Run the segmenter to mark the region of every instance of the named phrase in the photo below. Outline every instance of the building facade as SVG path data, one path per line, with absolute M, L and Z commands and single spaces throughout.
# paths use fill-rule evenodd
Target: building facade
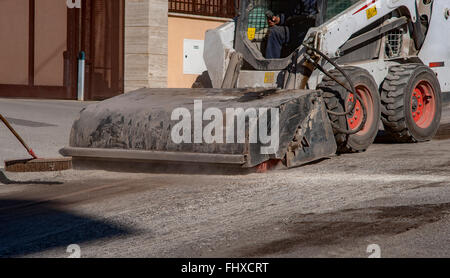
M 82 51 L 85 55 L 85 80 L 84 91 L 85 99 L 94 100 L 107 98 L 143 87 L 191 87 L 202 68 L 202 62 L 194 58 L 201 54 L 201 45 L 206 30 L 217 27 L 230 19 L 234 15 L 233 1 L 223 0 L 79 0 L 1 0 L 0 8 L 0 97 L 12 97 L 68 99 L 77 99 L 78 63 Z M 186 47 L 191 47 L 194 52 L 192 57 L 186 53 Z
M 59 0 L 1 0 L 0 5 L 0 96 L 7 97 L 20 97 L 70 99 L 76 99 L 77 93 L 78 69 L 78 58 L 81 51 L 85 52 L 86 58 L 85 77 L 86 75 L 85 92 L 86 99 L 104 99 L 124 92 L 124 16 L 125 2 L 120 0 L 107 1 L 89 0 L 77 0 L 73 1 Z M 71 7 L 68 2 L 80 3 L 79 7 Z

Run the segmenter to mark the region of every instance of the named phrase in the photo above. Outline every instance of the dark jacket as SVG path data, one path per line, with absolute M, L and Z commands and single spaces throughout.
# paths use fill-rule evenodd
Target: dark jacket
M 318 12 L 317 7 L 317 0 L 300 0 L 295 3 L 295 2 L 288 6 L 286 10 L 288 12 L 280 14 L 280 25 L 284 25 L 287 26 L 292 25 L 299 22 L 314 18 Z
M 296 49 L 303 41 L 308 31 L 311 27 L 315 26 L 316 22 L 316 16 L 318 13 L 317 0 L 299 0 L 290 5 L 283 10 L 287 11 L 287 12 L 280 14 L 280 23 L 279 25 L 284 27 L 285 37 L 286 38 L 285 43 L 284 51 L 290 53 Z

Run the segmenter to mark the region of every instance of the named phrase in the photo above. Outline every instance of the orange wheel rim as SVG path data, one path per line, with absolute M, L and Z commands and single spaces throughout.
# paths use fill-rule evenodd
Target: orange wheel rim
M 356 92 L 362 101 L 362 104 L 357 98 L 355 107 L 353 111 L 347 116 L 347 120 L 350 130 L 355 130 L 359 128 L 363 122 L 364 115 L 363 112 L 362 105 L 364 105 L 367 117 L 366 122 L 364 126 L 357 134 L 359 135 L 363 135 L 367 134 L 374 121 L 373 99 L 369 89 L 365 85 L 361 84 L 356 86 Z M 352 93 L 348 95 L 347 103 L 350 103 L 354 101 L 354 96 Z
M 424 129 L 429 127 L 432 123 L 436 113 L 436 107 L 435 92 L 433 88 L 429 82 L 424 80 L 418 82 L 413 91 L 411 98 L 411 114 L 413 119 L 417 126 Z

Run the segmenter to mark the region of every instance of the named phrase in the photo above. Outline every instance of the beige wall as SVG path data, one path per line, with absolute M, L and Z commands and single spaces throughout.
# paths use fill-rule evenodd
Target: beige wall
M 155 88 L 173 87 L 178 88 L 187 88 L 191 87 L 198 75 L 183 75 L 183 43 L 184 39 L 204 40 L 205 31 L 215 28 L 229 20 L 224 19 L 174 14 L 168 14 L 168 0 L 126 0 L 125 5 L 125 93 L 134 90 L 144 87 Z
M 63 54 L 67 47 L 67 9 L 65 1 L 55 0 L 40 0 L 36 2 L 35 11 L 35 85 L 63 86 L 64 64 Z
M 0 84 L 27 85 L 28 83 L 28 39 L 29 35 L 28 31 L 29 21 L 29 17 L 28 6 L 29 0 L 1 0 L 0 15 Z
M 204 40 L 205 36 L 205 32 L 209 29 L 213 29 L 221 25 L 228 20 L 225 20 L 213 18 L 190 16 L 183 16 L 170 14 L 168 22 L 169 39 L 168 58 L 168 88 L 191 88 L 198 75 L 187 74 L 183 74 L 183 45 L 184 39 Z
M 125 9 L 125 74 L 124 78 L 125 84 L 125 92 L 144 87 L 156 88 L 161 87 L 167 87 L 167 48 L 168 46 L 167 31 L 168 0 L 126 0 Z

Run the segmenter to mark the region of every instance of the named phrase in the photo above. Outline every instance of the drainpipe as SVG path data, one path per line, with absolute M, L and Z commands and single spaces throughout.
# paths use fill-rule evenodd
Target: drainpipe
M 78 101 L 84 101 L 84 97 L 85 77 L 85 52 L 83 51 L 81 51 L 79 55 L 78 64 L 78 92 L 77 97 Z

